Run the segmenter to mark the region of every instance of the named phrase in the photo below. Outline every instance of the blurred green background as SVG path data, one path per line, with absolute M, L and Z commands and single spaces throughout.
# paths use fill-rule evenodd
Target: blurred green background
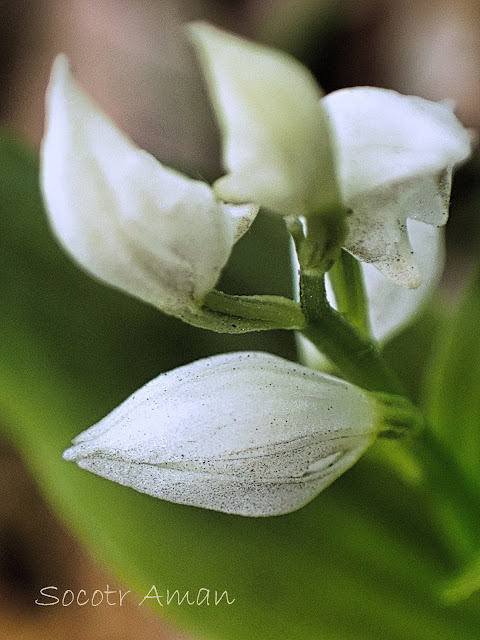
M 198 69 L 181 30 L 184 21 L 201 18 L 290 51 L 309 65 L 327 91 L 358 84 L 385 86 L 433 99 L 454 98 L 464 123 L 478 128 L 480 14 L 475 0 L 447 3 L 442 0 L 417 2 L 293 0 L 227 2 L 86 0 L 23 0 L 0 3 L 0 237 L 0 419 L 4 440 L 0 448 L 2 493 L 0 504 L 0 631 L 5 638 L 77 638 L 86 640 L 197 637 L 222 639 L 391 640 L 477 640 L 480 636 L 480 598 L 476 595 L 457 605 L 443 606 L 438 597 L 440 586 L 456 570 L 459 550 L 436 531 L 427 499 L 382 464 L 380 445 L 309 506 L 291 515 L 265 520 L 245 519 L 157 501 L 84 472 L 60 459 L 71 438 L 107 413 L 134 390 L 160 372 L 209 354 L 238 349 L 263 349 L 294 360 L 295 344 L 287 331 L 224 337 L 189 327 L 90 279 L 68 260 L 49 233 L 37 186 L 37 152 L 43 125 L 43 96 L 53 55 L 62 50 L 70 55 L 77 78 L 117 123 L 162 161 L 206 177 L 220 173 L 218 136 Z M 460 413 L 474 451 L 463 463 L 474 484 L 478 483 L 478 407 L 480 338 L 472 324 L 457 332 L 453 310 L 478 254 L 480 183 L 477 157 L 457 175 L 448 233 L 449 257 L 442 294 L 414 325 L 387 347 L 387 354 L 415 400 L 426 398 L 444 439 L 454 448 Z M 279 221 L 261 216 L 238 246 L 224 276 L 222 288 L 230 292 L 291 294 L 287 236 Z M 104 589 L 120 580 L 140 596 L 125 607 L 40 607 L 33 604 L 40 588 L 51 584 L 63 589 Z M 153 584 L 164 590 L 226 589 L 237 601 L 229 607 L 166 607 L 160 612 L 179 632 L 137 604 Z M 459 367 L 444 333 L 448 324 L 474 367 Z M 475 289 L 458 314 L 478 318 Z M 444 364 L 450 357 L 454 375 L 447 377 Z M 442 354 L 431 361 L 432 345 Z

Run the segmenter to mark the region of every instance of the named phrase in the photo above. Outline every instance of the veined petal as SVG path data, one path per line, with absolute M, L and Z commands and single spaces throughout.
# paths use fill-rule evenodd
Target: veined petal
M 218 201 L 209 185 L 191 179 L 162 165 L 151 155 L 135 146 L 90 100 L 73 81 L 66 56 L 58 56 L 54 66 L 47 99 L 47 127 L 42 149 L 42 187 L 52 227 L 59 240 L 77 262 L 99 279 L 154 305 L 168 313 L 180 315 L 212 289 L 229 257 L 239 228 L 244 232 L 256 213 L 256 207 L 233 208 Z
M 453 167 L 467 159 L 471 151 L 471 137 L 454 115 L 450 106 L 375 88 L 361 87 L 333 92 L 322 100 L 329 115 L 335 133 L 339 174 L 339 185 L 344 203 L 352 210 L 345 247 L 361 260 L 372 264 L 394 282 L 409 288 L 417 287 L 421 282 L 420 272 L 408 240 L 406 220 L 410 218 L 439 226 L 447 221 Z
M 163 374 L 138 391 L 97 425 L 88 430 L 74 441 L 74 446 L 65 452 L 64 457 L 102 476 L 162 499 L 236 514 L 255 516 L 278 515 L 301 507 L 352 465 L 373 441 L 380 430 L 381 417 L 377 403 L 364 391 L 341 380 L 317 373 L 269 354 L 249 352 L 214 356 Z
M 222 133 L 224 165 L 228 173 L 213 185 L 220 199 L 235 203 L 252 202 L 284 215 L 308 215 L 339 206 L 335 179 L 333 154 L 331 149 L 329 126 L 323 107 L 318 103 L 322 93 L 310 72 L 301 64 L 287 54 L 243 39 L 204 23 L 190 24 L 190 32 L 205 74 Z

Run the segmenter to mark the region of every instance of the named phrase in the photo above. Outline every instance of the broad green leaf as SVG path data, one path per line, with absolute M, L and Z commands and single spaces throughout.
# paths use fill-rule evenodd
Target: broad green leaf
M 420 315 L 404 329 L 387 341 L 382 350 L 384 356 L 400 378 L 403 386 L 413 402 L 422 405 L 423 400 L 422 395 L 423 390 L 429 386 L 429 365 L 440 328 L 445 320 L 446 313 L 445 306 L 435 297 L 429 304 L 425 306 Z
M 290 335 L 283 333 L 250 334 L 244 337 L 220 336 L 186 326 L 92 280 L 71 264 L 51 237 L 40 204 L 36 181 L 37 166 L 31 156 L 5 135 L 0 142 L 0 336 L 0 414 L 9 436 L 24 456 L 50 501 L 96 556 L 111 567 L 142 598 L 155 584 L 160 594 L 177 589 L 195 594 L 201 587 L 228 593 L 234 604 L 213 606 L 152 606 L 190 632 L 218 640 L 244 640 L 248 638 L 313 640 L 477 640 L 480 627 L 480 599 L 476 596 L 458 606 L 443 608 L 436 599 L 435 591 L 451 570 L 443 544 L 424 515 L 426 508 L 421 496 L 406 488 L 382 468 L 365 459 L 307 507 L 287 516 L 265 519 L 242 518 L 163 502 L 94 476 L 61 459 L 61 454 L 74 436 L 101 417 L 142 384 L 162 370 L 226 349 L 265 349 L 288 357 L 294 354 Z M 232 270 L 224 279 L 234 293 L 289 293 L 280 271 L 288 275 L 286 240 L 277 240 L 276 226 L 261 220 L 238 250 Z M 276 282 L 261 277 L 262 247 L 267 246 L 275 272 Z M 235 267 L 244 260 L 260 266 L 258 272 L 246 274 Z
M 442 328 L 437 345 L 437 349 L 433 351 L 433 359 L 426 392 L 427 400 L 427 409 L 432 425 L 439 437 L 453 454 L 459 466 L 480 487 L 480 332 L 479 328 L 480 310 L 480 268 L 478 268 L 459 303 Z

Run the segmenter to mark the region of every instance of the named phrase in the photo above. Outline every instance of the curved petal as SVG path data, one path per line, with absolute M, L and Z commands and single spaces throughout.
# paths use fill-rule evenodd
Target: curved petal
M 310 370 L 265 353 L 247 352 L 211 357 L 163 374 L 138 391 L 97 425 L 88 430 L 74 441 L 74 446 L 65 452 L 64 457 L 102 476 L 162 499 L 243 515 L 262 516 L 286 513 L 302 506 L 353 464 L 375 438 L 380 428 L 381 417 L 376 401 L 360 389 L 340 380 Z
M 455 116 L 449 105 L 429 101 L 418 97 L 402 95 L 394 91 L 369 87 L 356 87 L 333 92 L 325 97 L 322 101 L 331 121 L 337 143 L 342 195 L 347 202 L 354 200 L 361 194 L 419 177 L 434 175 L 467 159 L 471 151 L 471 136 Z
M 68 62 L 64 56 L 58 56 L 54 66 L 47 99 L 47 127 L 42 149 L 42 187 L 52 227 L 59 240 L 77 262 L 99 279 L 175 315 L 196 302 L 212 289 L 229 257 L 239 227 L 246 228 L 256 212 L 256 208 L 233 209 L 217 201 L 210 187 L 163 166 L 152 156 L 138 148 L 116 128 L 76 85 L 69 71 Z
M 345 247 L 361 260 L 372 264 L 392 281 L 409 288 L 418 287 L 421 281 L 420 272 L 408 239 L 406 220 L 410 218 L 436 225 L 443 225 L 447 221 L 452 171 L 453 167 L 467 158 L 471 150 L 471 137 L 454 115 L 449 106 L 415 97 L 403 96 L 393 91 L 364 87 L 337 91 L 324 98 L 323 103 L 331 120 L 337 143 L 340 185 L 343 201 L 352 211 Z
M 204 70 L 222 133 L 224 165 L 228 173 L 213 186 L 221 199 L 235 203 L 254 202 L 283 215 L 307 215 L 335 207 L 338 202 L 333 156 L 331 149 L 329 127 L 323 107 L 319 105 L 321 90 L 308 70 L 289 55 L 226 33 L 205 23 L 190 24 L 190 32 Z
M 362 264 L 369 306 L 371 332 L 375 339 L 382 342 L 389 339 L 415 318 L 438 285 L 441 277 L 445 261 L 445 253 L 444 230 L 415 220 L 408 220 L 407 225 L 409 238 L 422 275 L 422 281 L 419 287 L 415 289 L 406 289 L 385 278 L 379 271 L 369 264 Z

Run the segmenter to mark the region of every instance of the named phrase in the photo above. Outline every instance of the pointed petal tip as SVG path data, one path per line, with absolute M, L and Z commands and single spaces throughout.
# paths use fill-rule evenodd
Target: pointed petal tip
M 453 113 L 454 113 L 457 107 L 457 102 L 455 99 L 447 97 L 448 98 L 444 98 L 439 101 L 439 104 L 441 104 L 447 108 Z
M 70 72 L 70 62 L 68 56 L 64 53 L 59 53 L 54 59 L 52 67 L 52 71 L 55 73 L 66 72 Z
M 196 21 L 186 24 L 186 31 L 189 39 L 198 55 L 207 56 L 212 53 L 211 48 L 221 46 L 233 42 L 241 37 L 233 33 L 227 32 L 206 21 Z
M 77 461 L 79 457 L 78 454 L 78 450 L 76 446 L 72 446 L 64 451 L 62 455 L 62 458 L 66 461 Z
M 61 53 L 56 56 L 53 62 L 51 69 L 50 76 L 45 98 L 46 106 L 46 113 L 45 117 L 46 123 L 46 127 L 49 123 L 51 118 L 53 108 L 53 104 L 59 92 L 64 92 L 66 84 L 71 78 L 69 61 L 66 55 Z
M 209 44 L 215 44 L 228 43 L 237 40 L 243 40 L 243 38 L 235 33 L 228 31 L 228 32 L 205 20 L 192 21 L 186 25 L 186 31 L 191 41 L 195 47 L 208 47 Z
M 85 441 L 80 440 L 78 443 L 76 437 L 72 442 L 72 446 L 65 450 L 62 455 L 63 460 L 70 462 L 75 462 L 80 466 L 85 463 L 85 461 L 93 458 L 102 457 L 108 450 L 108 446 L 104 445 L 102 450 L 102 445 L 97 442 L 97 438 L 88 439 Z
M 218 28 L 211 24 L 207 21 L 203 20 L 188 22 L 185 27 L 190 37 L 194 38 L 201 37 L 203 33 L 212 32 L 221 32 Z
M 235 204 L 225 203 L 224 207 L 227 213 L 233 228 L 234 234 L 234 241 L 236 242 L 249 230 L 259 211 L 259 207 L 253 204 Z
M 60 88 L 64 89 L 73 79 L 71 72 L 70 63 L 69 59 L 66 54 L 60 53 L 55 58 L 52 65 L 47 93 L 47 103 L 51 101 L 52 94 Z

